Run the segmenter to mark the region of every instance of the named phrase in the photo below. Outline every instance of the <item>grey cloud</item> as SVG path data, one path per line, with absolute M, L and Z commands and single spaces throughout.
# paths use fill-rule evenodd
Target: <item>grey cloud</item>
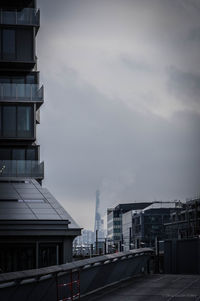
M 192 8 L 196 10 L 200 10 L 200 5 L 199 0 L 189 0 L 191 1 L 185 0 L 178 0 L 179 4 L 183 6 L 185 9 L 189 9 Z
M 198 28 L 194 28 L 190 29 L 188 36 L 189 37 L 187 37 L 190 42 L 200 42 L 200 27 L 196 27 Z
M 87 216 L 94 211 L 95 191 L 98 187 L 101 191 L 102 212 L 120 200 L 124 201 L 141 200 L 184 198 L 193 196 L 200 188 L 200 134 L 200 118 L 196 108 L 199 103 L 199 57 L 198 44 L 185 38 L 192 28 L 200 28 L 199 19 L 191 6 L 183 6 L 184 1 L 172 0 L 161 1 L 155 0 L 115 0 L 105 1 L 43 0 L 38 2 L 41 9 L 41 29 L 38 34 L 38 45 L 39 69 L 41 73 L 41 80 L 45 88 L 45 103 L 41 110 L 41 124 L 37 127 L 40 139 L 42 158 L 45 162 L 45 184 L 81 226 L 93 229 L 93 219 Z M 153 107 L 161 107 L 162 113 L 169 109 L 171 115 L 155 114 Z M 147 110 L 143 105 L 142 96 L 149 105 Z M 177 110 L 177 100 L 183 102 Z M 193 33 L 193 39 L 197 39 L 197 33 Z M 167 66 L 175 66 L 168 70 Z
M 136 60 L 124 55 L 121 55 L 120 58 L 119 58 L 122 63 L 123 64 L 129 69 L 133 71 L 140 72 L 150 72 L 154 71 L 154 68 L 149 64 L 145 62 L 140 60 Z
M 57 113 L 46 108 L 42 115 L 47 115 L 49 119 L 43 118 L 41 133 L 43 141 L 43 154 L 46 163 L 47 177 L 47 183 L 56 190 L 60 199 L 67 204 L 67 199 L 73 199 L 86 200 L 98 186 L 102 191 L 102 207 L 106 207 L 116 202 L 117 199 L 127 200 L 138 199 L 151 199 L 155 198 L 164 199 L 174 198 L 193 194 L 193 190 L 199 183 L 197 163 L 199 156 L 198 152 L 200 141 L 196 140 L 197 133 L 192 135 L 196 127 L 191 126 L 193 115 L 186 122 L 182 119 L 182 126 L 190 124 L 190 131 L 183 132 L 179 126 L 182 114 L 173 117 L 176 122 L 169 122 L 153 115 L 147 115 L 131 112 L 119 101 L 114 102 L 99 93 L 93 88 L 77 79 L 70 70 L 65 69 L 63 74 L 66 82 L 58 94 L 58 100 L 57 105 L 63 107 Z M 55 102 L 55 94 L 53 85 L 50 81 L 48 87 L 49 93 L 48 102 Z M 198 129 L 200 125 L 199 119 L 196 118 Z M 46 132 L 52 133 L 47 137 Z M 49 120 L 53 121 L 50 125 Z M 193 162 L 196 162 L 194 167 Z
M 199 104 L 200 106 L 200 97 L 199 99 L 200 93 L 200 74 L 196 74 L 189 72 L 185 72 L 178 69 L 174 67 L 171 67 L 169 71 L 168 88 L 170 92 L 175 94 L 176 96 L 180 98 L 181 101 L 190 103 L 195 102 Z

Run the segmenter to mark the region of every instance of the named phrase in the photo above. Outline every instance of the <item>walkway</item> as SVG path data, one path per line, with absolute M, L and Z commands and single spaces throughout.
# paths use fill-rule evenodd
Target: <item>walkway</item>
M 125 282 L 96 293 L 89 297 L 81 298 L 82 301 L 196 301 L 200 301 L 200 275 L 160 275 L 151 275 L 143 277 L 139 277 Z

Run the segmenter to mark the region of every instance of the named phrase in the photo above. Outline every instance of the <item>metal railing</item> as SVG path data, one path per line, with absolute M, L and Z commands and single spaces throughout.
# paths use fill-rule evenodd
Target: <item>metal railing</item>
M 73 262 L 61 265 L 19 272 L 0 274 L 0 300 L 19 300 L 24 301 L 28 299 L 30 301 L 41 300 L 45 301 L 66 300 L 77 300 L 72 296 L 79 295 L 81 297 L 86 296 L 100 289 L 130 278 L 136 275 L 147 272 L 147 265 L 153 253 L 152 249 L 147 248 L 137 249 L 126 252 L 121 252 Z M 77 287 L 77 282 L 80 283 L 80 294 L 79 291 L 79 284 Z
M 44 177 L 44 162 L 40 162 L 35 160 L 0 160 L 0 178 L 36 178 L 40 179 Z
M 38 84 L 26 84 L 8 83 L 0 83 L 0 100 L 19 101 L 34 101 L 39 102 L 43 101 L 44 96 L 44 92 L 43 85 L 40 89 Z
M 32 8 L 25 8 L 21 10 L 5 10 L 1 9 L 0 12 L 0 24 L 17 25 L 26 25 L 39 26 L 40 24 L 40 15 L 39 10 Z

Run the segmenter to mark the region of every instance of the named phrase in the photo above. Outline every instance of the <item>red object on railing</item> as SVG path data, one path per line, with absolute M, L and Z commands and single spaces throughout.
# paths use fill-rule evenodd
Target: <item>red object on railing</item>
M 77 301 L 78 300 L 80 300 L 80 272 L 78 271 L 74 272 L 71 271 L 70 275 L 71 281 L 68 283 L 64 283 L 58 284 L 58 279 L 56 279 L 57 285 L 57 301 L 75 300 L 76 299 L 73 299 L 78 297 Z M 61 287 L 69 287 L 70 292 L 71 296 L 65 297 L 61 299 L 59 297 L 59 288 Z M 77 272 L 77 280 L 73 280 L 73 275 Z M 74 294 L 74 291 L 75 289 L 79 291 Z M 75 283 L 76 287 L 74 285 Z

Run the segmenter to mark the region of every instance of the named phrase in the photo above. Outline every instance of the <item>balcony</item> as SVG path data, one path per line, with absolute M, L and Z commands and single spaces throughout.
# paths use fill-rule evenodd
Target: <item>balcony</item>
M 25 160 L 0 160 L 0 179 L 6 180 L 10 180 L 12 178 L 26 178 L 43 179 L 44 177 L 44 162 Z
M 28 103 L 26 102 L 32 103 L 36 103 L 38 109 L 44 100 L 44 92 L 43 85 L 40 89 L 37 84 L 19 84 L 11 83 L 13 84 L 5 83 L 0 83 L 0 101 L 3 102 L 21 102 Z
M 40 11 L 36 9 L 32 8 L 23 8 L 25 9 L 18 11 L 20 10 L 0 10 L 0 24 L 3 25 L 25 25 L 39 27 L 40 25 Z

